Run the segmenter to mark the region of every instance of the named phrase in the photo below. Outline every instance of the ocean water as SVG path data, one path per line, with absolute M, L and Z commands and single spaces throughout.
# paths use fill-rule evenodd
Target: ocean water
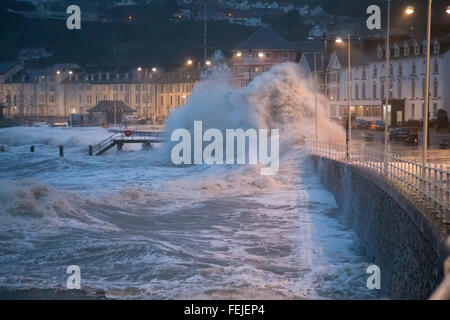
M 280 171 L 274 176 L 261 176 L 258 165 L 173 166 L 168 157 L 170 148 L 167 143 L 145 151 L 138 146 L 126 146 L 122 152 L 111 150 L 101 156 L 88 157 L 86 148 L 110 135 L 105 128 L 86 128 L 15 127 L 0 130 L 0 143 L 7 148 L 0 155 L 0 293 L 2 297 L 23 297 L 28 291 L 38 296 L 50 290 L 57 294 L 65 292 L 68 265 L 80 266 L 83 295 L 103 298 L 136 299 L 364 299 L 378 298 L 377 293 L 366 288 L 366 268 L 372 263 L 360 253 L 357 235 L 340 221 L 341 212 L 332 196 L 320 183 L 302 142 L 311 133 L 310 94 L 307 86 L 291 65 L 286 65 L 258 78 L 246 89 L 235 91 L 226 86 L 222 77 L 207 78 L 196 87 L 188 105 L 170 115 L 166 127 L 168 131 L 180 127 L 192 129 L 192 120 L 202 120 L 206 127 L 227 128 L 282 128 Z M 341 133 L 331 124 L 327 124 L 327 133 L 337 138 Z M 65 145 L 65 158 L 58 157 L 58 145 Z M 28 152 L 31 145 L 36 147 L 35 153 Z M 204 112 L 213 105 L 215 112 Z

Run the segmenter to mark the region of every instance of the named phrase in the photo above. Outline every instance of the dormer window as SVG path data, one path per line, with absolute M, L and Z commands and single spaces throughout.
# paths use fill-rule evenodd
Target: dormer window
M 440 50 L 440 45 L 436 40 L 434 43 L 434 54 L 439 54 Z
M 410 50 L 409 45 L 405 45 L 404 50 L 404 56 L 409 56 L 410 52 Z
M 395 58 L 396 57 L 398 57 L 400 53 L 399 47 L 397 46 L 395 46 L 394 51 Z
M 419 45 L 416 43 L 415 42 L 414 49 L 414 53 L 415 55 L 419 55 L 420 51 Z
M 423 55 L 426 55 L 427 53 L 427 44 L 424 43 L 423 46 Z
M 378 55 L 378 59 L 382 59 L 383 57 L 383 51 L 381 47 L 378 47 L 377 53 Z

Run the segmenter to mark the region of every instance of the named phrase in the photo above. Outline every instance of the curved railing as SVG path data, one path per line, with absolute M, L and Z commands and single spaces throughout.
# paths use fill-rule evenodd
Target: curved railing
M 346 144 L 340 144 L 325 142 L 310 142 L 309 147 L 310 151 L 315 155 L 366 168 L 375 174 L 383 177 L 393 185 L 401 192 L 409 195 L 413 194 L 423 201 L 430 208 L 432 212 L 438 215 L 442 222 L 450 228 L 450 167 L 431 163 L 425 163 L 408 159 L 393 153 L 386 153 L 382 150 L 362 145 L 352 145 L 348 148 Z

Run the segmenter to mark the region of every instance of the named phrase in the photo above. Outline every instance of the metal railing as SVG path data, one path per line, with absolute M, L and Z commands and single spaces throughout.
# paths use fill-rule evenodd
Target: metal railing
M 408 159 L 393 153 L 386 153 L 382 150 L 362 145 L 353 144 L 348 147 L 344 144 L 340 144 L 325 142 L 316 142 L 312 141 L 309 145 L 310 152 L 318 156 L 365 168 L 374 174 L 382 177 L 391 184 L 396 187 L 398 191 L 407 196 L 416 198 L 420 201 L 445 224 L 450 226 L 450 168 L 447 166 L 434 164 L 429 162 L 425 163 Z

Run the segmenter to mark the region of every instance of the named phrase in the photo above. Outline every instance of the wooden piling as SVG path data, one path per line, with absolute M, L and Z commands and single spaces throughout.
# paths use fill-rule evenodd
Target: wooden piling
M 31 146 L 30 147 L 30 152 L 33 153 L 35 152 L 35 146 L 33 145 Z
M 59 146 L 59 155 L 60 157 L 64 157 L 64 151 L 63 146 Z

